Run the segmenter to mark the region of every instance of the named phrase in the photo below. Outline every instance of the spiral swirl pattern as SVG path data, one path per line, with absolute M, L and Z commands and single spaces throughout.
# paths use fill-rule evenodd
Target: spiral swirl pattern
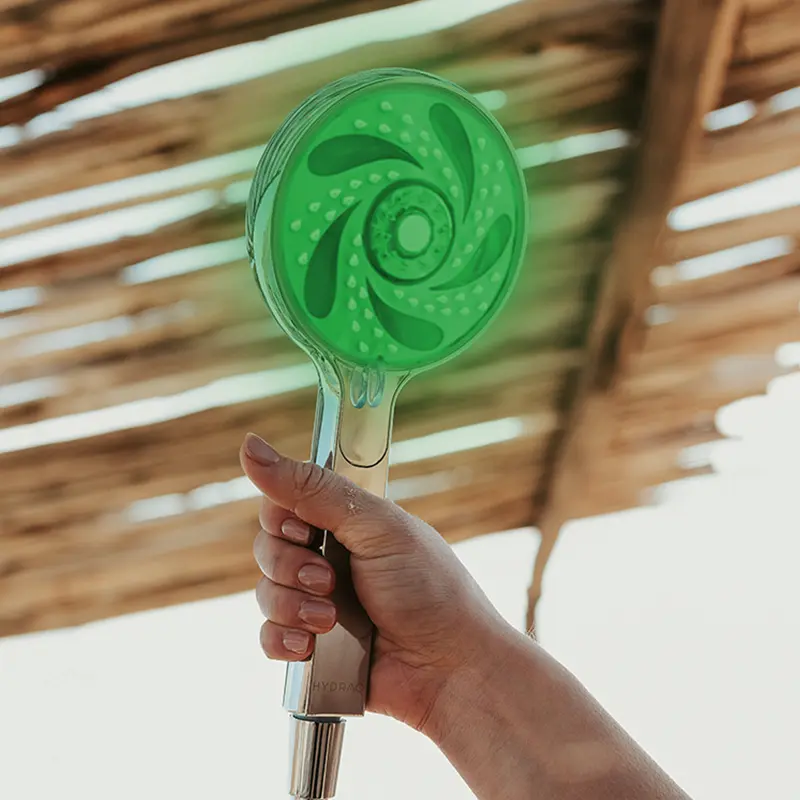
M 509 292 L 521 262 L 526 233 L 527 195 L 515 154 L 496 122 L 468 95 L 445 81 L 412 71 L 395 71 L 392 78 L 348 79 L 348 91 L 338 91 L 296 139 L 279 178 L 271 217 L 270 260 L 285 307 L 316 343 L 352 365 L 368 366 L 381 362 L 388 369 L 418 369 L 452 356 L 486 326 Z

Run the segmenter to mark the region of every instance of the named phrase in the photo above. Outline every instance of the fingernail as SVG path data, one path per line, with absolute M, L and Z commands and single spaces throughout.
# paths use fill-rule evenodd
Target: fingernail
M 293 518 L 288 518 L 281 524 L 281 531 L 288 540 L 302 544 L 308 544 L 311 534 L 310 526 L 305 523 Z
M 326 592 L 332 587 L 332 576 L 330 570 L 320 565 L 309 564 L 304 566 L 299 570 L 298 577 L 300 583 L 307 588 L 313 591 L 320 592 Z
M 322 627 L 330 627 L 335 618 L 335 607 L 330 603 L 317 600 L 306 600 L 301 605 L 298 613 L 300 618 L 305 622 L 312 625 Z
M 302 631 L 294 630 L 289 630 L 284 632 L 282 639 L 283 643 L 287 650 L 295 653 L 302 654 L 307 651 L 310 643 L 310 634 Z
M 277 463 L 280 457 L 276 451 L 268 444 L 264 440 L 252 433 L 248 433 L 245 439 L 245 448 L 252 459 L 261 464 L 267 466 Z

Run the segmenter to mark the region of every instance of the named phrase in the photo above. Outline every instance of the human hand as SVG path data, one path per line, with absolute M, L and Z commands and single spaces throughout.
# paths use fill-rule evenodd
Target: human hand
M 333 572 L 322 556 L 308 549 L 312 526 L 328 530 L 350 551 L 353 582 L 359 599 L 376 627 L 368 702 L 368 710 L 387 714 L 423 731 L 449 681 L 470 670 L 485 657 L 486 644 L 498 628 L 508 627 L 448 545 L 434 529 L 388 500 L 369 494 L 341 476 L 310 463 L 295 461 L 279 455 L 259 437 L 249 433 L 239 453 L 244 472 L 265 495 L 259 515 L 262 529 L 255 538 L 254 553 L 263 574 L 255 594 L 267 620 L 261 628 L 261 643 L 268 657 L 286 661 L 303 661 L 314 649 L 314 635 L 329 631 L 335 623 L 336 609 L 328 598 L 333 588 Z

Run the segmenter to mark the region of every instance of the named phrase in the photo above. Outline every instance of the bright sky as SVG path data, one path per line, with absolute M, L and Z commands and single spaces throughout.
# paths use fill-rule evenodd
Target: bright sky
M 800 536 L 797 487 L 800 482 L 800 383 L 796 377 L 775 380 L 767 395 L 737 404 L 720 414 L 719 427 L 733 439 L 686 454 L 693 463 L 712 463 L 721 475 L 678 484 L 662 492 L 662 506 L 574 524 L 567 529 L 548 570 L 541 620 L 542 642 L 574 672 L 697 800 L 799 800 L 800 781 L 794 769 L 800 702 Z M 259 613 L 251 593 L 40 635 L 0 641 L 0 797 L 16 800 L 108 800 L 285 796 L 287 718 L 280 706 L 283 667 L 263 659 L 258 646 Z M 126 81 L 39 120 L 29 136 L 124 106 L 152 101 L 154 86 L 167 96 L 227 85 L 363 41 L 409 35 L 455 22 L 451 0 L 427 0 L 398 11 L 337 23 L 337 34 L 301 32 L 227 51 L 207 60 Z M 460 779 L 427 741 L 392 721 L 371 717 L 349 723 L 339 798 L 472 797 Z M 236 376 L 176 397 L 0 432 L 0 451 L 61 439 L 66 429 L 88 435 L 118 426 L 123 415 L 141 424 L 263 392 L 263 375 Z M 456 550 L 509 621 L 521 625 L 537 539 L 533 531 L 517 531 L 458 545 Z M 52 237 L 15 237 L 0 244 L 0 267 L 23 257 L 148 229 L 209 206 L 217 198 L 200 191 L 135 212 L 119 212 L 52 230 Z M 670 222 L 678 230 L 800 203 L 797 170 L 730 194 L 677 209 Z M 97 208 L 117 197 L 200 183 L 212 177 L 248 171 L 259 153 L 253 150 L 72 194 L 70 207 Z M 688 280 L 792 251 L 794 241 L 778 237 L 660 270 L 659 280 Z M 239 257 L 241 240 L 169 255 L 131 268 L 125 279 L 134 282 L 217 265 Z M 519 156 L 527 166 L 627 144 L 625 132 L 609 132 L 526 148 Z M 0 211 L 0 229 L 51 216 L 64 206 L 62 197 Z M 454 448 L 451 437 L 404 443 L 394 455 L 402 460 Z M 493 428 L 471 431 L 471 446 L 503 439 L 520 421 L 500 419 Z M 746 103 L 709 117 L 709 129 L 739 124 L 754 112 Z M 0 310 L 35 305 L 40 299 L 33 289 L 0 294 Z M 0 82 L 0 97 L 14 95 L 42 79 L 36 72 Z M 508 1 L 464 0 L 457 5 L 463 18 Z M 284 369 L 282 390 L 309 382 L 308 368 Z M 783 346 L 778 357 L 787 366 L 800 366 L 800 342 Z M 800 97 L 796 89 L 775 100 L 782 110 L 798 106 Z M 491 108 L 505 103 L 502 92 L 489 92 L 483 101 Z M 249 490 L 240 481 L 225 488 L 231 500 Z M 0 128 L 0 141 L 9 144 L 24 133 Z M 8 387 L 36 394 L 54 387 Z M 92 329 L 72 336 L 113 335 Z

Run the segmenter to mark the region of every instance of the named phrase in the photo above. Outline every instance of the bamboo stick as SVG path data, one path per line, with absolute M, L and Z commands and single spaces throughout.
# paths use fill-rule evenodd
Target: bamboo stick
M 653 372 L 627 375 L 620 383 L 619 390 L 620 402 L 658 401 L 666 395 L 681 393 L 690 398 L 702 396 L 708 386 L 725 385 L 733 391 L 741 391 L 742 396 L 761 393 L 770 380 L 791 370 L 776 363 L 773 347 L 772 352 L 757 354 L 745 353 L 725 358 L 714 355 L 695 359 Z
M 670 263 L 702 256 L 775 236 L 792 235 L 800 235 L 800 209 L 796 206 L 769 212 L 750 216 L 687 231 L 677 232 L 673 231 L 664 236 L 663 263 Z
M 651 327 L 647 335 L 649 345 L 656 348 L 718 336 L 733 330 L 757 327 L 797 316 L 800 311 L 800 276 L 791 276 L 744 291 L 731 292 L 720 296 L 680 304 L 670 308 L 671 320 Z
M 75 209 L 66 200 L 62 208 L 51 215 L 17 225 L 4 228 L 0 234 L 0 241 L 67 223 L 74 222 L 109 212 L 129 209 L 148 203 L 154 203 L 179 197 L 196 192 L 212 192 L 218 195 L 220 206 L 228 205 L 224 198 L 227 189 L 244 181 L 250 182 L 253 170 L 231 174 L 220 178 L 194 183 L 190 187 L 184 186 L 167 190 L 158 190 L 142 193 L 140 189 L 121 199 L 103 203 L 88 209 L 81 208 Z
M 597 514 L 610 496 L 613 506 L 619 505 L 619 499 L 627 495 L 630 500 L 623 506 L 629 508 L 638 506 L 646 490 L 704 471 L 702 466 L 695 469 L 680 463 L 680 456 L 686 448 L 719 440 L 719 434 L 709 431 L 688 431 L 667 439 L 648 441 L 643 447 L 641 441 L 627 442 L 622 447 L 618 445 L 605 451 L 600 458 L 592 460 L 590 469 L 584 478 L 587 494 L 578 505 L 584 513 Z M 605 513 L 617 509 L 609 508 Z
M 734 53 L 734 61 L 739 62 L 754 62 L 761 61 L 782 53 L 797 49 L 798 44 L 797 32 L 800 27 L 800 5 L 790 0 L 782 5 L 778 5 L 768 13 L 762 13 L 746 21 L 739 34 Z
M 759 103 L 769 100 L 772 96 L 800 85 L 800 48 L 787 53 L 781 53 L 765 61 L 747 62 L 732 66 L 721 101 L 722 106 L 749 100 Z
M 697 153 L 690 158 L 681 181 L 678 202 L 683 203 L 740 186 L 795 167 L 800 161 L 800 109 L 774 114 L 764 114 L 733 128 L 706 135 Z
M 663 438 L 688 429 L 707 429 L 714 426 L 717 413 L 724 406 L 748 396 L 763 392 L 766 382 L 763 375 L 743 372 L 741 378 L 752 380 L 731 380 L 723 374 L 709 376 L 707 380 L 698 383 L 691 392 L 676 391 L 662 394 L 657 400 L 650 397 L 632 400 L 621 405 L 618 413 L 625 424 L 620 428 L 619 436 L 621 441 L 648 440 Z
M 187 311 L 181 315 L 189 336 L 193 325 L 211 326 L 264 317 L 264 304 L 246 260 L 238 260 L 220 269 L 207 269 L 139 284 L 126 285 L 116 276 L 105 276 L 94 282 L 78 281 L 71 287 L 51 292 L 52 301 L 45 295 L 44 302 L 23 314 L 26 324 L 25 330 L 6 336 L 0 344 L 0 357 L 7 366 L 14 357 L 32 339 L 41 338 L 43 334 L 65 331 L 92 323 L 100 323 L 121 317 L 152 316 L 159 311 L 165 313 L 181 304 Z
M 757 288 L 765 284 L 769 284 L 800 272 L 800 250 L 784 256 L 770 259 L 734 269 L 690 280 L 679 280 L 675 282 L 654 286 L 653 304 L 673 305 L 700 300 L 734 292 Z
M 242 205 L 211 209 L 159 228 L 151 234 L 126 237 L 114 242 L 66 251 L 5 266 L 0 269 L 0 290 L 34 286 L 46 287 L 56 282 L 118 273 L 126 267 L 157 256 L 204 244 L 209 244 L 242 236 L 244 229 Z
M 699 341 L 689 339 L 676 343 L 658 346 L 658 340 L 654 341 L 652 337 L 646 337 L 643 350 L 631 359 L 631 373 L 656 372 L 673 364 L 689 361 L 695 358 L 708 359 L 734 357 L 740 355 L 761 355 L 773 352 L 783 343 L 800 340 L 800 316 L 791 315 L 778 318 L 771 322 L 757 326 L 745 326 L 733 327 L 724 333 Z
M 469 59 L 460 59 L 453 63 L 443 64 L 439 71 L 440 75 L 460 85 L 469 86 L 471 91 L 478 92 L 510 87 L 551 77 L 555 74 L 594 62 L 597 53 L 581 45 L 565 44 L 556 41 L 535 54 L 530 52 L 512 53 L 508 49 L 481 53 Z
M 744 0 L 744 4 L 748 14 L 755 17 L 771 13 L 785 6 L 794 0 Z

